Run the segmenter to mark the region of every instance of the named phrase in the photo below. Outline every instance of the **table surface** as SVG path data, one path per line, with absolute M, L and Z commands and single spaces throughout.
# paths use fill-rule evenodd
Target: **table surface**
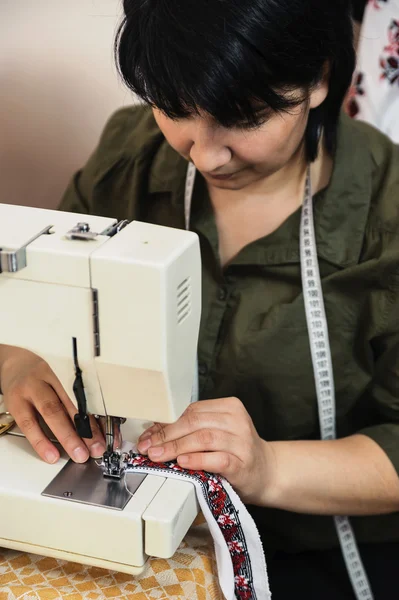
M 141 576 L 134 576 L 79 564 L 0 548 L 0 600 L 56 600 L 60 598 L 64 600 L 100 600 L 104 599 L 149 600 L 223 600 L 218 581 L 216 564 L 212 537 L 203 518 L 198 518 L 171 560 L 150 558 Z

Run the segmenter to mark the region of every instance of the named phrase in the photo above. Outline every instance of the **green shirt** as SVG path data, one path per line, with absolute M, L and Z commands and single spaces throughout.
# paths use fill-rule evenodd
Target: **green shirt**
M 359 431 L 373 438 L 384 450 L 399 472 L 399 150 L 384 136 L 370 127 L 342 116 L 332 177 L 329 186 L 314 197 L 317 248 L 329 329 L 335 381 L 337 410 L 337 433 L 340 438 Z M 199 345 L 200 399 L 237 396 L 244 403 L 261 437 L 267 440 L 320 439 L 318 411 L 301 284 L 299 249 L 300 209 L 291 215 L 275 232 L 248 245 L 222 270 L 218 256 L 218 237 L 214 216 L 204 180 L 198 174 L 194 192 L 191 228 L 199 235 L 203 266 L 203 305 Z M 150 110 L 145 107 L 129 107 L 116 113 L 107 124 L 98 146 L 85 167 L 74 176 L 61 204 L 61 210 L 140 220 L 184 229 L 184 189 L 187 164 L 169 145 L 157 126 Z M 250 507 L 262 535 L 266 551 L 281 549 L 291 551 L 328 548 L 338 545 L 332 517 L 304 515 L 271 509 Z M 383 516 L 357 517 L 352 520 L 359 543 L 399 540 L 399 513 Z

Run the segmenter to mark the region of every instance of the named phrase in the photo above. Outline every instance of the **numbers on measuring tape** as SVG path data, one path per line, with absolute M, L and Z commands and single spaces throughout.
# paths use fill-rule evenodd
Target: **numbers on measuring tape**
M 304 295 L 305 310 L 308 328 L 315 382 L 318 404 L 321 439 L 326 440 L 336 439 L 335 395 L 332 363 L 327 324 L 316 247 L 313 216 L 313 203 L 310 178 L 310 174 L 308 170 L 301 221 L 300 245 L 302 284 Z M 372 592 L 360 557 L 355 538 L 350 522 L 347 517 L 340 516 L 334 518 L 336 528 L 343 555 L 355 595 L 358 600 L 373 600 Z

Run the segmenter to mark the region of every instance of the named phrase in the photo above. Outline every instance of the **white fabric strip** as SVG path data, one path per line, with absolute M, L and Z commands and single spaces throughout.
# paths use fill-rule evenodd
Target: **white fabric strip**
M 183 470 L 174 471 L 175 463 L 168 463 L 164 466 L 153 464 L 149 467 L 146 459 L 139 457 L 133 458 L 127 467 L 126 474 L 133 472 L 152 474 L 179 479 L 189 479 L 194 483 L 199 504 L 213 538 L 218 571 L 219 584 L 226 600 L 271 600 L 266 564 L 262 544 L 255 523 L 237 494 L 226 480 L 218 477 L 213 478 L 210 474 L 202 478 Z M 222 493 L 226 492 L 229 500 L 233 505 L 236 512 L 232 514 L 225 510 L 219 518 L 219 524 L 212 510 L 212 504 L 209 500 L 207 490 L 221 483 L 224 489 Z M 220 522 L 224 518 L 231 518 L 241 531 L 240 541 L 233 543 L 230 549 L 222 533 Z M 240 576 L 234 574 L 232 557 L 235 553 L 234 544 L 242 547 L 238 549 L 240 554 L 245 554 L 246 558 L 248 578 L 244 575 Z M 242 587 L 242 593 L 238 590 Z M 242 582 L 237 581 L 240 577 Z

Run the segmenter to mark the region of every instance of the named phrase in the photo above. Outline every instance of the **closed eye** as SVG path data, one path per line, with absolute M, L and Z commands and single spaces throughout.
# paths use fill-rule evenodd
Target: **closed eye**
M 272 112 L 268 109 L 263 108 L 255 113 L 255 119 L 252 121 L 244 121 L 235 123 L 235 127 L 240 129 L 247 130 L 254 130 L 259 128 L 267 122 L 272 116 Z

